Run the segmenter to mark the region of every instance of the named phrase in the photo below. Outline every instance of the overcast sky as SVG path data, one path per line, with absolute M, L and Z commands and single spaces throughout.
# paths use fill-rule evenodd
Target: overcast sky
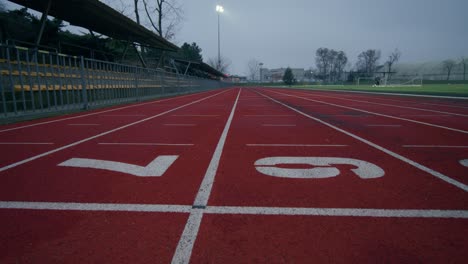
M 222 18 L 221 53 L 232 60 L 232 73 L 245 74 L 248 60 L 254 58 L 264 63 L 264 67 L 271 68 L 291 66 L 308 68 L 314 65 L 315 51 L 322 46 L 345 51 L 353 63 L 360 52 L 368 48 L 381 49 L 383 58 L 396 48 L 402 51 L 401 62 L 421 62 L 468 56 L 468 0 L 291 0 L 287 1 L 273 0 L 253 0 L 249 1 L 225 0 L 219 2 L 226 8 Z M 202 47 L 204 58 L 217 56 L 217 22 L 214 8 L 218 0 L 193 0 L 184 2 L 186 20 L 177 37 L 178 42 L 195 41 Z
M 249 59 L 254 58 L 264 63 L 265 68 L 290 67 L 304 68 L 315 67 L 315 52 L 320 46 L 345 51 L 353 65 L 358 54 L 365 49 L 381 49 L 383 60 L 397 47 L 402 53 L 401 62 L 419 62 L 441 60 L 449 58 L 457 59 L 462 56 L 468 56 L 468 0 L 288 0 L 226 0 L 222 1 L 210 0 L 180 0 L 184 10 L 184 20 L 174 42 L 179 45 L 185 42 L 196 42 L 203 50 L 204 59 L 217 56 L 217 14 L 214 9 L 218 2 L 224 6 L 225 12 L 221 17 L 221 53 L 232 61 L 230 72 L 234 74 L 246 74 Z

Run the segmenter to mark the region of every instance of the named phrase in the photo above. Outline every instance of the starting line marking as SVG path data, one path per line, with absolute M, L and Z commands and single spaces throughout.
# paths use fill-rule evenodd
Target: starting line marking
M 329 145 L 311 144 L 246 144 L 246 146 L 255 147 L 346 147 L 349 145 Z
M 152 213 L 156 212 L 167 213 L 190 213 L 195 216 L 190 220 L 187 229 L 194 230 L 199 229 L 194 224 L 202 219 L 199 213 L 216 214 L 232 214 L 265 215 L 326 216 L 374 217 L 405 218 L 459 218 L 468 219 L 468 210 L 447 210 L 425 209 L 379 209 L 357 208 L 313 208 L 291 207 L 252 207 L 230 206 L 208 206 L 204 209 L 194 209 L 189 205 L 146 204 L 123 204 L 101 203 L 80 203 L 58 202 L 34 202 L 12 201 L 0 201 L 0 209 L 46 210 L 75 211 L 107 211 L 140 212 L 147 212 Z
M 403 145 L 403 147 L 408 148 L 468 148 L 468 146 L 459 146 L 441 145 Z
M 276 103 L 294 111 L 308 118 L 316 121 L 335 130 L 347 135 L 374 148 L 379 150 L 397 159 L 415 167 L 429 174 L 463 190 L 468 193 L 468 185 L 464 184 L 443 174 L 423 165 L 416 162 L 385 148 L 367 140 L 352 133 L 344 130 L 340 128 L 315 117 L 309 115 L 299 110 L 285 104 L 268 96 L 258 92 L 257 93 L 271 100 Z M 464 133 L 468 133 L 468 131 L 464 131 Z M 297 97 L 296 95 L 291 97 Z M 277 94 L 282 94 L 281 92 Z
M 55 143 L 42 142 L 44 143 L 40 142 L 0 142 L 0 145 L 52 145 Z
M 194 146 L 194 144 L 181 144 L 163 143 L 98 143 L 98 145 L 122 145 L 126 146 L 127 145 L 144 146 Z

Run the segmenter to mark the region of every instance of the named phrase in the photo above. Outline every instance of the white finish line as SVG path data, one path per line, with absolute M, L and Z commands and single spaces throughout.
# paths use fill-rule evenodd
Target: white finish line
M 371 217 L 396 218 L 451 218 L 468 219 L 468 210 L 448 210 L 426 209 L 379 209 L 357 208 L 318 208 L 296 207 L 253 207 L 231 206 L 208 206 L 204 209 L 193 209 L 191 205 L 144 204 L 125 204 L 103 203 L 79 203 L 57 202 L 35 202 L 13 201 L 0 201 L 0 209 L 42 210 L 73 211 L 100 211 L 164 213 L 191 213 L 196 217 L 192 217 L 191 223 L 186 226 L 192 226 L 191 231 L 199 228 L 192 225 L 202 220 L 199 213 L 216 214 L 224 214 L 269 215 L 324 216 Z

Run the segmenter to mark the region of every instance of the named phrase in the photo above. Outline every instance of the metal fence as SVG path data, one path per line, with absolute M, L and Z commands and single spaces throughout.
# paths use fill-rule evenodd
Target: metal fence
M 0 45 L 0 117 L 6 117 L 54 111 L 64 111 L 78 109 L 85 109 L 100 106 L 142 100 L 152 98 L 189 93 L 226 87 L 229 84 L 218 81 L 170 73 L 160 70 L 143 68 L 61 54 L 57 53 L 6 45 Z

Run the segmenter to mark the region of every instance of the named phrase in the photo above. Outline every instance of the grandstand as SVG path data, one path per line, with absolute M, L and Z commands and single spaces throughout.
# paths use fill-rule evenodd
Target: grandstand
M 11 1 L 42 13 L 41 26 L 34 43 L 23 43 L 12 41 L 0 43 L 0 116 L 4 117 L 87 108 L 164 96 L 168 96 L 223 87 L 228 85 L 222 81 L 224 74 L 202 62 L 192 62 L 171 58 L 171 52 L 178 51 L 178 47 L 143 27 L 99 1 L 95 0 L 77 0 L 73 1 L 43 0 L 32 1 L 22 0 Z M 69 54 L 63 54 L 56 50 L 40 45 L 46 19 L 48 15 L 61 19 L 131 45 L 132 43 L 138 53 L 137 45 L 160 50 L 160 57 L 156 67 L 148 67 L 142 54 L 139 53 L 142 66 L 130 65 Z

